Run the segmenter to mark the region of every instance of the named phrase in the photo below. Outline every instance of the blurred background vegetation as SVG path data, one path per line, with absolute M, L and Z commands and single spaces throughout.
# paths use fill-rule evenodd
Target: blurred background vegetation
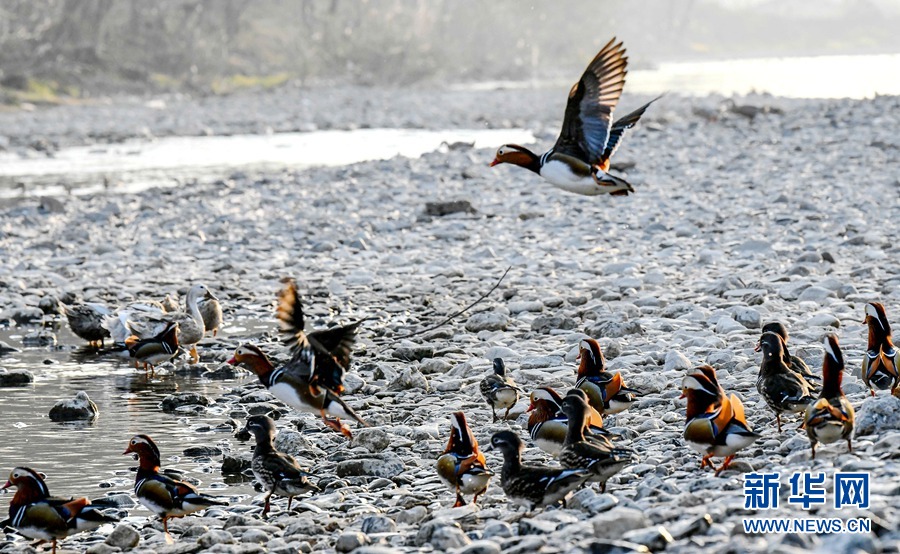
M 405 86 L 411 84 L 557 78 L 574 75 L 607 39 L 615 34 L 627 42 L 633 67 L 647 67 L 661 61 L 792 55 L 877 53 L 900 52 L 900 1 L 884 0 L 516 0 L 6 0 L 0 3 L 0 86 L 7 99 L 49 101 L 58 96 L 85 97 L 115 93 L 150 93 L 180 91 L 196 94 L 222 94 L 246 88 L 271 88 L 290 81 L 301 85 L 358 84 Z

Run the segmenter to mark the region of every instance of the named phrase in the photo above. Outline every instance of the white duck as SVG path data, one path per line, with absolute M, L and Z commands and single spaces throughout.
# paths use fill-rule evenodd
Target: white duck
M 122 338 L 122 342 L 130 336 L 134 335 L 141 339 L 156 336 L 162 331 L 169 322 L 178 322 L 178 344 L 190 349 L 189 353 L 194 364 L 200 360 L 195 345 L 202 339 L 205 332 L 204 320 L 199 308 L 199 301 L 204 298 L 215 298 L 205 285 L 197 284 L 190 288 L 185 299 L 186 311 L 165 312 L 160 305 L 157 309 L 153 303 L 130 305 L 131 309 L 121 310 L 117 313 L 116 321 L 112 321 L 108 327 L 116 340 L 121 336 L 123 328 L 128 334 Z

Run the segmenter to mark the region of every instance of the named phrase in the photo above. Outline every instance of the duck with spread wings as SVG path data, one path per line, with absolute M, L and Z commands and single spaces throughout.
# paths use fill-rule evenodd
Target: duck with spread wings
M 539 175 L 556 187 L 574 193 L 591 196 L 604 194 L 625 195 L 635 191 L 626 180 L 609 173 L 611 158 L 619 146 L 626 131 L 636 125 L 654 99 L 614 122 L 613 113 L 624 87 L 628 60 L 622 43 L 613 38 L 600 51 L 590 63 L 580 79 L 570 90 L 561 131 L 555 145 L 541 156 L 518 144 L 505 144 L 499 148 L 490 166 L 507 163 L 523 167 Z
M 347 325 L 308 332 L 304 331 L 304 315 L 294 280 L 287 280 L 279 295 L 279 301 L 276 314 L 285 337 L 284 342 L 291 348 L 292 359 L 281 368 L 276 368 L 259 347 L 248 344 L 239 345 L 228 363 L 244 365 L 256 374 L 264 386 L 278 399 L 297 410 L 319 414 L 327 426 L 351 438 L 352 434 L 348 427 L 341 422 L 340 418 L 349 418 L 364 426 L 368 426 L 340 396 L 344 390 L 343 379 L 345 369 L 349 366 L 351 352 L 357 330 L 363 319 Z

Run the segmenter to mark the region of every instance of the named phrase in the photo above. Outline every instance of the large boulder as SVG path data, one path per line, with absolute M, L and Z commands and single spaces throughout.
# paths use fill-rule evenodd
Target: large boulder
M 49 413 L 50 419 L 55 422 L 78 421 L 92 421 L 97 418 L 99 414 L 99 410 L 96 405 L 89 397 L 85 391 L 78 391 L 73 399 L 58 401 L 51 409 Z

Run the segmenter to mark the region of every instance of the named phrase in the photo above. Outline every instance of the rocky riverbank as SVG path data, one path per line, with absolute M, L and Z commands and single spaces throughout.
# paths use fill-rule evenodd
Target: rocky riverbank
M 176 545 L 165 545 L 158 520 L 133 519 L 104 546 L 101 533 L 66 539 L 62 548 L 109 553 L 137 542 L 136 552 L 257 552 L 362 551 L 607 552 L 641 548 L 671 552 L 895 551 L 899 548 L 900 400 L 882 393 L 871 399 L 857 375 L 865 348 L 864 303 L 880 299 L 893 322 L 900 321 L 900 298 L 894 218 L 900 184 L 897 158 L 900 98 L 882 97 L 869 101 L 786 101 L 756 97 L 728 103 L 667 97 L 654 106 L 617 155 L 637 193 L 626 198 L 583 198 L 553 189 L 528 172 L 506 167 L 487 168 L 494 152 L 461 147 L 422 156 L 308 171 L 223 176 L 218 182 L 119 196 L 102 195 L 16 202 L 1 211 L 0 318 L 29 332 L 57 297 L 117 305 L 205 282 L 220 295 L 229 320 L 269 318 L 280 277 L 295 277 L 314 326 L 368 315 L 347 381 L 347 401 L 374 426 L 349 441 L 323 429 L 316 418 L 287 411 L 256 384 L 173 408 L 173 418 L 222 409 L 222 421 L 273 408 L 279 413 L 280 445 L 310 466 L 323 493 L 295 503 L 291 515 L 279 498 L 269 520 L 260 520 L 261 498 L 236 498 L 232 506 L 172 522 Z M 464 410 L 480 443 L 502 428 L 524 433 L 526 400 L 520 401 L 508 423 L 492 423 L 477 383 L 499 355 L 522 388 L 572 385 L 578 341 L 586 335 L 598 338 L 613 368 L 645 394 L 631 410 L 606 420 L 643 459 L 611 480 L 607 492 L 580 490 L 564 508 L 523 517 L 510 507 L 496 479 L 478 505 L 452 509 L 453 497 L 434 473 L 434 461 L 446 443 L 451 411 Z M 122 105 L 0 115 L 5 134 L 15 146 L 39 136 L 62 144 L 135 135 L 134 126 L 146 126 L 152 134 L 296 129 L 303 125 L 414 126 L 524 126 L 552 134 L 562 108 L 558 91 L 540 103 L 542 92 L 448 93 L 444 97 L 374 92 L 357 107 L 359 91 L 339 91 L 303 105 L 263 102 L 197 110 Z M 788 324 L 793 351 L 820 368 L 824 333 L 837 332 L 848 364 L 844 390 L 858 411 L 853 454 L 842 443 L 823 447 L 812 462 L 807 437 L 791 422 L 778 434 L 770 411 L 754 389 L 759 358 L 753 350 L 761 325 L 775 319 Z M 764 435 L 719 478 L 699 468 L 699 457 L 683 442 L 684 401 L 677 398 L 684 369 L 707 361 L 716 367 L 725 390 L 742 396 L 751 426 Z M 751 470 L 781 473 L 783 501 L 789 488 L 785 476 L 798 471 L 871 472 L 870 508 L 803 511 L 793 504 L 763 515 L 744 509 L 742 473 Z M 740 521 L 745 517 L 870 517 L 874 532 L 860 535 L 746 535 Z M 509 265 L 512 269 L 497 290 L 470 313 L 408 341 L 394 337 L 424 329 L 467 305 L 492 286 Z M 199 371 L 218 370 L 241 337 L 206 340 Z M 474 209 L 440 216 L 426 214 L 426 202 L 468 200 Z M 249 446 L 232 439 L 229 450 L 209 455 L 239 468 Z M 273 333 L 248 338 L 284 358 Z M 0 552 L 28 552 L 22 541 L 0 543 Z M 109 456 L 118 458 L 126 437 L 111 437 Z M 525 459 L 548 462 L 546 455 L 530 446 Z M 341 119 L 327 111 L 341 101 L 348 106 Z M 499 454 L 490 452 L 487 465 L 499 470 Z

